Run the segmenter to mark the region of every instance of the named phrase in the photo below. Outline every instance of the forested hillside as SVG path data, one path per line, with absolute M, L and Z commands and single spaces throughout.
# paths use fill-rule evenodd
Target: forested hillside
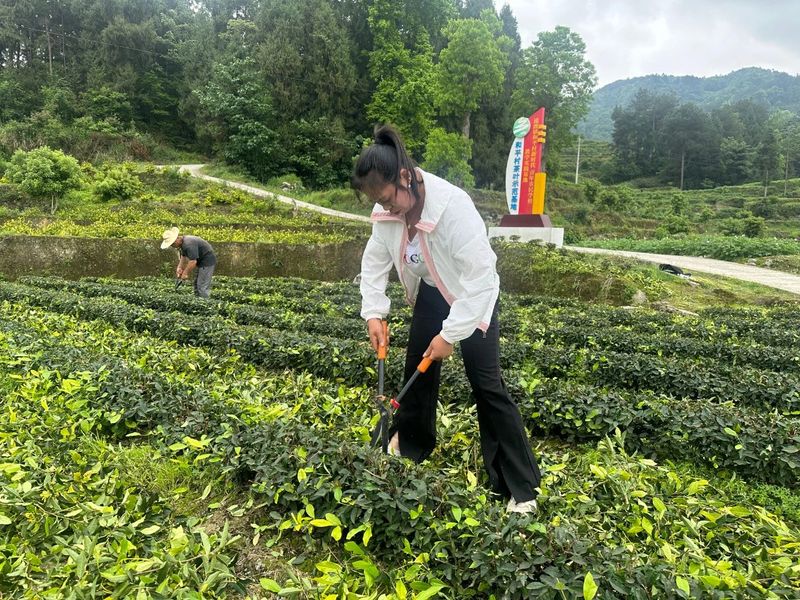
M 629 104 L 640 89 L 662 94 L 674 95 L 679 101 L 691 102 L 706 110 L 710 110 L 743 100 L 750 100 L 771 110 L 783 109 L 800 115 L 800 77 L 761 68 L 752 67 L 738 70 L 725 75 L 706 77 L 662 75 L 650 75 L 615 81 L 599 89 L 594 93 L 589 112 L 577 129 L 585 138 L 596 140 L 611 141 L 613 132 L 612 113 L 615 107 Z
M 727 76 L 710 78 L 653 76 L 616 82 L 597 91 L 591 111 L 578 129 L 593 142 L 587 149 L 598 150 L 605 144 L 592 137 L 610 138 L 612 151 L 593 156 L 590 169 L 594 176 L 607 183 L 632 182 L 638 186 L 668 185 L 682 189 L 697 189 L 759 181 L 764 185 L 765 193 L 770 183 L 778 179 L 786 180 L 800 175 L 800 78 L 762 69 L 743 69 Z M 562 158 L 577 156 L 575 147 L 562 152 Z
M 530 47 L 521 48 L 516 19 L 507 5 L 496 10 L 491 0 L 149 0 L 87 1 L 65 0 L 1 1 L 0 6 L 0 161 L 16 151 L 49 144 L 81 159 L 162 159 L 176 149 L 220 157 L 264 181 L 277 175 L 295 174 L 313 188 L 345 183 L 354 154 L 375 123 L 392 122 L 403 132 L 416 158 L 429 168 L 460 183 L 501 186 L 513 120 L 544 105 L 548 112 L 549 145 L 556 149 L 571 144 L 574 124 L 584 115 L 595 83 L 594 68 L 584 57 L 585 47 L 579 36 L 563 26 L 542 34 Z M 561 93 L 568 84 L 573 94 Z

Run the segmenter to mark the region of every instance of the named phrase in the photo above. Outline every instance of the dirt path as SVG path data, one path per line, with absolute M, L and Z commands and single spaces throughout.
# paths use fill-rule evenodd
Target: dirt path
M 194 177 L 222 184 L 245 191 L 256 196 L 263 197 L 274 197 L 279 201 L 290 205 L 294 207 L 317 212 L 329 216 L 370 223 L 371 221 L 369 217 L 335 210 L 319 206 L 263 190 L 263 189 L 232 181 L 222 179 L 204 174 L 200 170 L 206 165 L 200 164 L 188 164 L 180 166 L 180 171 L 188 173 Z
M 594 254 L 611 254 L 630 257 L 649 262 L 658 263 L 667 263 L 678 267 L 687 272 L 699 272 L 730 277 L 760 284 L 794 293 L 800 295 L 800 276 L 764 268 L 725 261 L 705 258 L 647 253 L 606 249 L 565 246 L 568 250 Z

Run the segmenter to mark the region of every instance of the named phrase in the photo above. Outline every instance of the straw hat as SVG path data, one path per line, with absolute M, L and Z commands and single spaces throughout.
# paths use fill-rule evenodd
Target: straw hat
M 170 247 L 177 239 L 179 235 L 179 231 L 178 227 L 173 227 L 163 232 L 162 237 L 161 250 L 166 249 Z

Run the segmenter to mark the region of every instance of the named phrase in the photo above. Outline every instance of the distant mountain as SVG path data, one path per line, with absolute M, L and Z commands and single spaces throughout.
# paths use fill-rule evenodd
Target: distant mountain
M 800 114 L 800 76 L 793 76 L 783 72 L 753 67 L 740 69 L 725 75 L 709 77 L 652 75 L 616 81 L 597 90 L 588 115 L 577 128 L 581 135 L 588 139 L 611 141 L 613 126 L 611 115 L 616 105 L 626 106 L 641 87 L 659 93 L 673 93 L 682 101 L 690 101 L 707 110 L 735 101 L 749 99 L 765 105 L 771 110 L 784 109 Z

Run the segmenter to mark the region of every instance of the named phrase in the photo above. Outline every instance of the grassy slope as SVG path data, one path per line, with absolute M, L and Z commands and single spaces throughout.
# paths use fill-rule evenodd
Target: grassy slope
M 691 279 L 683 279 L 660 271 L 655 264 L 609 255 L 586 255 L 562 249 L 535 248 L 519 244 L 498 244 L 496 248 L 502 286 L 505 290 L 563 297 L 576 297 L 587 301 L 624 305 L 631 304 L 637 291 L 643 292 L 650 303 L 657 302 L 677 308 L 693 311 L 714 305 L 740 306 L 757 305 L 761 306 L 800 302 L 800 297 L 790 293 L 760 285 L 725 277 L 694 273 Z
M 113 197 L 103 200 L 95 193 L 94 183 L 103 176 L 90 171 L 83 187 L 70 193 L 62 199 L 56 215 L 50 215 L 41 202 L 16 192 L 13 185 L 0 186 L 0 234 L 15 235 L 56 235 L 82 237 L 158 238 L 164 227 L 178 225 L 213 241 L 265 241 L 274 238 L 278 240 L 303 232 L 297 240 L 302 243 L 317 240 L 339 241 L 343 237 L 361 237 L 368 233 L 368 227 L 348 220 L 329 217 L 311 211 L 297 210 L 272 198 L 259 198 L 227 186 L 212 183 L 178 173 L 176 169 L 157 170 L 150 164 L 128 164 L 127 168 L 141 186 L 127 199 Z

